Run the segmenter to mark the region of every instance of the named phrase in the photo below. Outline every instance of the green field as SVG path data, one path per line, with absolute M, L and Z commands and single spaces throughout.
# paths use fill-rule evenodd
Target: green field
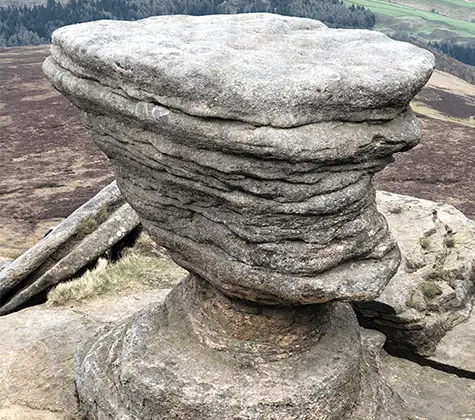
M 475 19 L 475 1 L 471 0 L 391 0 L 391 2 L 412 7 L 418 9 L 428 11 L 434 10 L 443 15 L 457 19 L 468 21 Z
M 400 31 L 417 34 L 423 37 L 436 39 L 444 36 L 441 31 L 451 31 L 455 36 L 463 38 L 471 38 L 475 37 L 475 18 L 468 20 L 460 19 L 451 16 L 462 16 L 466 19 L 470 18 L 475 15 L 475 2 L 463 0 L 424 0 L 413 3 L 411 0 L 400 0 L 400 2 L 405 2 L 407 5 L 385 0 L 344 0 L 349 5 L 353 3 L 370 9 L 377 17 L 376 25 L 374 29 L 384 32 Z M 432 7 L 436 12 L 424 9 Z

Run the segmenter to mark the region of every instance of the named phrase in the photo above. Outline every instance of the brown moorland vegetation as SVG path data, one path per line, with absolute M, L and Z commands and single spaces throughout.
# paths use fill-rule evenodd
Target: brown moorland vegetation
M 111 181 L 112 177 L 105 157 L 92 142 L 90 136 L 79 120 L 79 113 L 68 101 L 52 88 L 41 72 L 41 64 L 49 53 L 47 46 L 0 49 L 0 258 L 13 258 L 40 239 L 46 232 Z
M 377 188 L 436 201 L 443 201 L 455 206 L 469 217 L 475 220 L 475 148 L 475 86 L 448 73 L 436 71 L 427 85 L 416 97 L 412 103 L 412 107 L 422 122 L 423 136 L 422 142 L 410 152 L 396 156 L 396 161 L 376 177 L 375 183 Z

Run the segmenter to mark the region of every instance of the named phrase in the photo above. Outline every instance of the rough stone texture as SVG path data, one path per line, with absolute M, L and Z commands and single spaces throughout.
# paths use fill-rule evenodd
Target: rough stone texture
M 331 30 L 316 21 L 263 14 L 250 15 L 153 18 L 134 23 L 94 22 L 61 29 L 53 35 L 52 55 L 42 67 L 53 85 L 82 110 L 85 124 L 93 131 L 97 145 L 109 156 L 121 191 L 155 241 L 169 250 L 172 259 L 192 273 L 170 293 L 165 302 L 150 308 L 81 345 L 77 353 L 76 380 L 81 403 L 90 418 L 111 419 L 197 418 L 274 419 L 404 419 L 408 414 L 402 401 L 379 378 L 373 357 L 365 351 L 351 306 L 333 300 L 374 300 L 397 270 L 401 257 L 383 216 L 376 209 L 372 176 L 392 160 L 392 154 L 409 149 L 418 143 L 421 129 L 407 104 L 429 77 L 433 67 L 432 54 L 368 31 Z
M 378 208 L 385 216 L 402 252 L 403 261 L 397 273 L 380 296 L 373 301 L 357 303 L 356 307 L 362 324 L 381 331 L 388 336 L 388 345 L 399 350 L 409 351 L 426 356 L 433 354 L 439 341 L 449 330 L 469 317 L 475 292 L 475 224 L 452 206 L 406 196 L 383 192 L 378 192 L 377 197 Z M 450 340 L 454 349 L 459 348 L 462 353 L 463 344 L 459 341 Z
M 123 39 L 123 26 L 100 22 L 95 29 L 88 23 L 55 32 L 51 57 L 44 63 L 44 70 L 53 85 L 86 112 L 85 123 L 96 133 L 95 140 L 111 159 L 120 188 L 157 241 L 170 250 L 176 262 L 191 271 L 196 272 L 228 294 L 269 303 L 295 302 L 314 303 L 336 299 L 367 300 L 379 295 L 390 277 L 395 273 L 399 258 L 395 244 L 388 234 L 386 222 L 375 208 L 371 177 L 389 162 L 393 153 L 413 147 L 419 141 L 420 127 L 410 110 L 401 112 L 388 122 L 358 123 L 327 122 L 303 125 L 289 129 L 261 126 L 226 119 L 226 114 L 213 115 L 220 118 L 201 118 L 164 106 L 151 95 L 134 96 L 135 90 L 146 91 L 136 79 L 137 89 L 117 88 L 116 80 L 126 81 L 126 74 L 116 65 L 101 75 L 83 74 L 77 67 L 108 68 L 111 59 L 89 47 L 108 39 L 108 49 L 132 65 L 140 66 L 149 59 L 134 53 L 147 44 L 131 31 Z M 408 47 L 418 65 L 416 70 L 406 68 L 407 75 L 397 83 L 399 91 L 407 90 L 415 94 L 421 84 L 411 79 L 425 80 L 429 73 L 426 52 L 377 36 L 372 40 L 372 32 L 364 32 L 364 45 L 378 47 L 382 38 L 388 47 L 394 44 L 393 59 L 404 61 Z M 267 15 L 238 16 L 230 27 L 241 25 L 248 31 L 257 26 L 271 35 L 282 34 L 308 21 Z M 360 46 L 359 32 L 324 29 L 316 31 L 312 36 L 316 43 L 322 33 L 337 45 L 350 34 Z M 166 31 L 159 28 L 173 20 L 168 17 L 163 21 L 153 18 L 138 22 L 138 35 L 145 27 L 152 33 L 174 31 L 172 23 Z M 216 50 L 227 42 L 218 38 L 224 28 L 215 26 L 216 17 L 189 18 L 197 24 L 196 34 L 204 24 L 217 31 Z M 202 101 L 206 104 L 206 93 L 211 86 L 202 86 L 196 81 L 201 73 L 182 81 L 197 83 Z M 361 81 L 371 75 L 378 79 L 379 68 L 376 64 L 373 70 L 359 73 Z M 313 63 L 314 51 L 302 48 L 303 60 Z M 130 44 L 126 49 L 117 48 L 111 39 L 120 39 Z M 169 47 L 181 52 L 182 42 L 177 38 L 176 45 L 169 39 Z M 149 69 L 148 79 L 159 85 L 163 82 Z M 342 74 L 354 68 L 343 60 L 340 70 Z M 268 83 L 274 64 L 270 60 L 264 82 Z M 288 51 L 286 36 L 281 36 L 281 50 Z M 234 49 L 235 60 L 246 62 L 238 50 Z M 250 43 L 248 49 L 260 51 L 260 43 Z M 366 107 L 363 97 L 351 89 L 353 95 Z M 336 95 L 339 87 L 328 86 L 329 93 Z M 202 47 L 197 34 L 196 48 L 209 48 L 205 42 Z M 312 101 L 322 104 L 316 89 Z M 242 74 L 241 85 L 252 86 Z M 298 31 L 294 35 L 306 38 L 306 31 Z M 176 95 L 185 99 L 186 95 L 177 89 Z M 163 54 L 160 47 L 149 54 Z M 309 115 L 308 110 L 300 109 L 301 116 Z M 179 52 L 180 62 L 189 58 Z M 179 17 L 176 24 L 189 19 Z M 291 60 L 282 52 L 283 60 Z
M 0 272 L 10 263 L 11 263 L 12 260 L 2 260 L 4 259 L 0 260 Z
M 383 353 L 380 363 L 381 374 L 394 390 L 399 393 L 404 400 L 411 408 L 415 415 L 409 419 L 426 420 L 473 420 L 475 416 L 475 380 L 464 378 L 425 366 L 421 366 L 405 359 L 393 357 Z
M 0 347 L 2 354 L 0 361 L 0 420 L 82 420 L 81 416 L 75 417 L 79 410 L 75 395 L 73 364 L 73 351 L 80 342 L 90 337 L 101 327 L 126 317 L 150 304 L 156 304 L 165 298 L 167 291 L 157 290 L 152 292 L 140 293 L 114 298 L 100 299 L 71 307 L 50 309 L 42 305 L 0 318 L 0 332 L 4 338 Z M 388 382 L 408 403 L 421 419 L 436 420 L 470 420 L 475 412 L 475 381 L 461 378 L 385 354 L 379 355 L 385 337 L 374 331 L 362 330 L 363 348 L 376 362 Z M 47 377 L 48 386 L 43 385 Z M 35 357 L 29 360 L 26 355 Z M 359 420 L 369 418 L 362 416 Z M 380 388 L 384 393 L 385 387 Z
M 151 303 L 163 300 L 169 290 L 157 290 L 152 292 L 140 293 L 110 299 L 100 299 L 83 305 L 77 304 L 67 308 L 48 309 L 43 305 L 28 309 L 0 318 L 0 336 L 2 337 L 0 365 L 0 420 L 77 420 L 82 419 L 76 395 L 73 365 L 73 356 L 78 344 L 94 334 L 97 329 L 111 322 L 115 322 L 141 309 Z
M 334 30 L 315 20 L 290 18 L 269 14 L 242 14 L 199 17 L 183 16 L 160 16 L 137 22 L 103 21 L 68 27 L 54 32 L 52 53 L 55 61 L 81 78 L 89 78 L 116 89 L 137 100 L 158 103 L 194 116 L 239 120 L 258 125 L 270 125 L 276 127 L 291 127 L 322 121 L 336 120 L 357 121 L 391 119 L 405 109 L 412 98 L 428 80 L 434 65 L 433 54 L 406 43 L 396 42 L 380 33 L 367 30 Z
M 438 344 L 434 353 L 429 359 L 441 364 L 451 366 L 464 371 L 470 372 L 475 376 L 475 359 L 474 355 L 475 343 L 475 312 L 473 309 L 471 315 L 468 320 L 458 325 L 446 334 Z
M 100 299 L 72 307 L 50 309 L 42 305 L 0 318 L 0 331 L 4 339 L 1 346 L 2 356 L 0 363 L 0 420 L 80 420 L 82 416 L 75 417 L 79 410 L 75 396 L 74 375 L 72 363 L 74 350 L 81 341 L 88 339 L 102 326 L 124 318 L 150 304 L 155 304 L 165 298 L 167 291 L 158 290 L 151 292 L 141 293 L 104 300 Z M 474 411 L 475 381 L 461 378 L 404 360 L 391 357 L 384 353 L 378 357 L 385 337 L 374 335 L 374 331 L 362 330 L 363 348 L 377 363 L 390 385 L 401 394 L 420 418 L 431 420 L 470 420 Z M 372 386 L 380 386 L 380 393 L 388 388 L 375 381 Z M 358 420 L 370 418 L 363 415 Z M 48 386 L 43 385 L 47 378 Z M 25 356 L 33 356 L 32 360 Z
M 377 418 L 384 419 L 411 419 L 410 411 L 403 410 L 404 403 L 400 396 L 396 393 L 380 375 L 380 357 L 382 349 L 386 339 L 384 335 L 376 331 L 372 330 L 360 329 L 361 333 L 363 353 L 363 368 L 366 374 L 362 375 L 362 382 L 360 400 L 364 404 L 360 404 L 353 415 L 355 420 L 360 420 Z M 399 406 L 397 410 L 393 410 L 395 406 Z
M 78 391 L 88 418 L 111 419 L 150 419 L 159 418 L 204 420 L 209 418 L 262 419 L 402 419 L 405 411 L 404 404 L 379 377 L 371 355 L 367 355 L 362 345 L 356 319 L 349 305 L 340 303 L 281 308 L 267 308 L 226 297 L 209 284 L 191 274 L 169 294 L 164 304 L 145 310 L 81 346 L 76 357 L 76 378 Z
M 0 363 L 0 406 L 4 411 L 22 407 L 53 413 L 58 413 L 59 418 L 76 417 L 78 407 L 74 393 L 74 382 L 71 376 L 72 363 L 71 356 L 75 350 L 77 343 L 90 333 L 90 328 L 94 325 L 88 320 L 72 311 L 68 312 L 53 310 L 49 311 L 29 309 L 11 317 L 2 317 L 0 321 L 0 331 L 2 338 L 2 355 Z M 70 355 L 67 359 L 63 357 L 65 353 Z
M 73 213 L 37 244 L 3 269 L 0 273 L 0 315 L 7 314 L 20 308 L 31 299 L 46 291 L 53 286 L 72 277 L 82 269 L 102 255 L 115 244 L 122 239 L 139 224 L 138 216 L 124 200 L 114 181 Z

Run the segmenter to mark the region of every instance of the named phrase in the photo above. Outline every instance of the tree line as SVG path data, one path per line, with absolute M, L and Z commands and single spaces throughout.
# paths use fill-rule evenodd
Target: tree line
M 0 7 L 0 47 L 8 47 L 24 45 L 35 45 L 50 42 L 50 38 L 53 31 L 62 26 L 78 23 L 103 19 L 130 20 L 136 20 L 157 15 L 183 14 L 194 15 L 204 15 L 222 13 L 268 12 L 291 16 L 306 17 L 322 21 L 331 27 L 350 28 L 371 28 L 375 22 L 375 16 L 371 11 L 361 6 L 354 5 L 347 7 L 342 0 L 189 0 L 71 0 L 65 4 L 52 0 L 48 0 L 45 5 Z
M 429 46 L 436 50 L 452 57 L 464 63 L 475 66 L 475 41 L 462 43 L 453 40 L 451 41 L 438 41 L 430 42 Z
M 442 54 L 453 58 L 463 63 L 470 65 L 475 66 L 475 39 L 467 39 L 469 38 L 458 39 L 454 37 L 448 39 L 444 41 L 429 41 L 413 34 L 409 34 L 403 31 L 402 32 L 396 31 L 389 36 L 394 39 L 409 42 L 422 48 L 424 48 L 436 54 Z

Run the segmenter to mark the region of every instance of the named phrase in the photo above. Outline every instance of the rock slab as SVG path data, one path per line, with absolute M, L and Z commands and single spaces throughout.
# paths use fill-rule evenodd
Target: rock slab
M 123 198 L 115 182 L 101 190 L 98 194 L 75 211 L 39 242 L 14 261 L 5 266 L 0 272 L 0 315 L 5 315 L 21 308 L 27 303 L 38 296 L 45 293 L 52 287 L 71 278 L 98 258 L 138 226 L 139 220 L 137 215 Z
M 412 409 L 414 414 L 412 418 L 419 420 L 473 420 L 475 416 L 475 380 L 461 377 L 425 366 L 421 366 L 408 360 L 390 356 L 384 353 L 382 354 L 380 364 L 382 375 L 394 390 L 399 393 Z
M 406 351 L 424 356 L 431 356 L 436 352 L 441 357 L 443 350 L 437 351 L 439 341 L 452 329 L 469 318 L 475 294 L 475 223 L 467 218 L 451 205 L 380 191 L 377 195 L 378 208 L 387 218 L 391 230 L 401 249 L 403 261 L 397 272 L 381 295 L 373 301 L 363 302 L 355 304 L 360 321 L 364 326 L 381 330 L 388 338 L 388 345 L 396 350 Z M 458 339 L 453 342 L 454 350 L 463 345 Z M 455 360 L 449 357 L 446 362 L 451 365 Z M 443 347 L 447 345 L 450 333 L 444 341 Z
M 429 359 L 444 365 L 454 367 L 459 370 L 469 373 L 475 378 L 475 360 L 474 356 L 475 342 L 475 312 L 473 309 L 470 317 L 465 321 L 459 324 L 446 334 L 438 344 L 434 353 Z
M 130 315 L 151 303 L 163 300 L 169 290 L 156 290 L 151 292 L 130 294 L 130 295 L 106 299 L 99 299 L 86 304 L 77 304 L 67 308 L 48 308 L 42 305 L 26 309 L 0 318 L 0 333 L 2 337 L 0 365 L 0 420 L 79 420 L 83 418 L 76 396 L 73 361 L 75 351 L 80 342 L 90 337 L 96 330 Z
M 193 116 L 243 121 L 257 126 L 292 127 L 323 121 L 341 120 L 348 121 L 389 120 L 398 115 L 428 80 L 434 67 L 433 54 L 407 43 L 397 42 L 380 33 L 367 30 L 340 30 L 330 29 L 320 22 L 309 19 L 298 19 L 271 14 L 241 14 L 199 17 L 187 16 L 160 16 L 136 22 L 101 21 L 59 29 L 53 36 L 52 54 L 55 61 L 79 77 L 91 79 L 124 92 L 128 96 L 137 100 L 157 103 Z
M 81 341 L 88 340 L 98 329 L 105 328 L 109 323 L 123 322 L 127 317 L 149 305 L 165 300 L 168 290 L 157 290 L 150 292 L 133 294 L 105 300 L 99 299 L 72 307 L 48 308 L 42 305 L 11 314 L 0 318 L 0 331 L 4 339 L 0 348 L 2 352 L 0 363 L 0 420 L 83 420 L 75 394 L 75 387 L 73 363 L 75 350 Z M 362 335 L 367 353 L 378 355 L 378 366 L 387 382 L 402 396 L 419 418 L 431 420 L 470 420 L 475 410 L 475 381 L 420 366 L 409 361 L 392 357 L 384 353 L 379 357 L 384 337 L 375 337 L 373 331 L 363 330 Z M 369 417 L 362 415 L 361 420 Z

